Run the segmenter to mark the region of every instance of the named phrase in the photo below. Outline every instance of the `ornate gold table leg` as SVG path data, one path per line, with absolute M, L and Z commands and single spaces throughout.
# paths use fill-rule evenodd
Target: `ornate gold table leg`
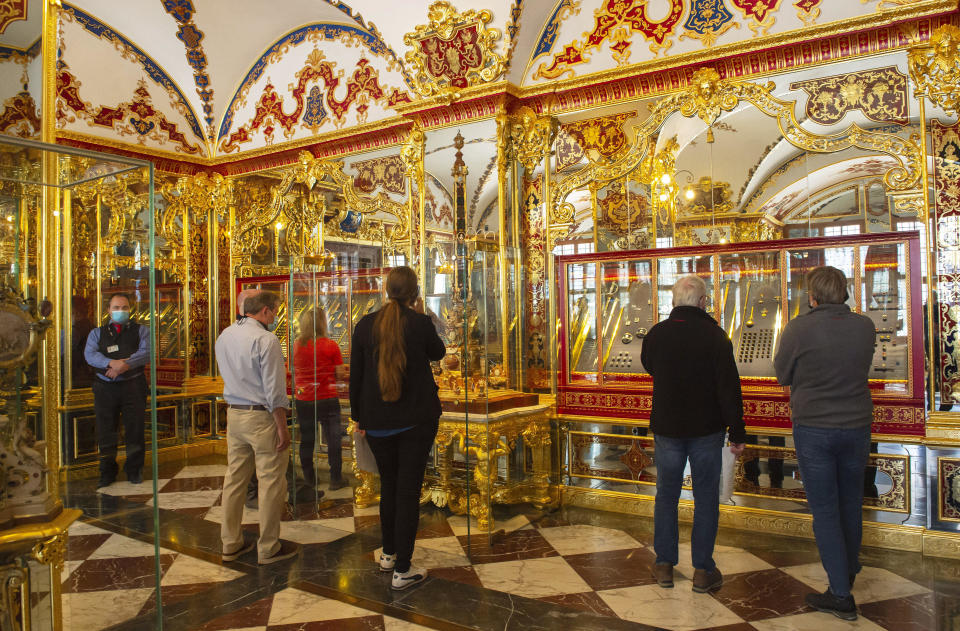
M 551 444 L 549 416 L 544 416 L 536 421 L 522 432 L 522 436 L 526 445 L 530 447 L 532 456 L 532 480 L 533 492 L 530 497 L 525 499 L 541 509 L 554 504 L 556 499 L 550 495 L 549 478 L 551 465 L 549 448 Z
M 360 482 L 360 485 L 354 489 L 354 502 L 355 506 L 362 508 L 370 506 L 379 502 L 379 494 L 377 490 L 377 474 L 369 471 L 361 470 L 358 465 L 357 451 L 355 442 L 351 440 L 351 448 L 353 456 L 353 464 L 352 469 L 355 476 Z M 351 420 L 347 429 L 348 433 L 352 437 L 356 427 L 355 421 Z

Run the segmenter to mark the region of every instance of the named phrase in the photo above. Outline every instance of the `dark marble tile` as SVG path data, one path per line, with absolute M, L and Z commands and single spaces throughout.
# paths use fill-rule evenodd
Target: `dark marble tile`
M 478 587 L 482 587 L 482 583 L 472 566 L 463 566 L 462 567 L 442 568 L 434 568 L 429 570 L 430 576 L 445 580 L 468 584 Z
M 604 616 L 617 618 L 616 614 L 603 600 L 599 595 L 594 592 L 583 592 L 585 593 L 567 594 L 539 598 L 541 601 L 593 613 Z
M 216 597 L 215 588 L 212 591 L 210 583 L 195 583 L 197 584 L 174 585 L 161 585 L 161 596 L 163 605 L 168 606 L 194 595 L 204 592 L 214 592 L 209 595 L 214 598 Z M 156 596 L 154 592 L 141 609 L 138 615 L 143 616 L 156 612 Z
M 418 528 L 417 538 L 434 538 L 454 536 L 454 533 L 444 515 L 439 518 L 434 515 L 425 515 L 421 517 Z
M 860 557 L 861 565 L 883 568 L 926 587 L 932 588 L 932 579 L 929 562 L 933 559 L 924 558 L 922 554 L 913 552 L 906 552 L 888 549 L 870 548 L 861 548 Z
M 219 490 L 223 488 L 223 477 L 198 477 L 194 478 L 175 478 L 168 481 L 159 489 L 159 493 Z
M 166 509 L 178 514 L 197 518 L 202 520 L 205 515 L 209 512 L 210 508 L 208 507 L 189 507 L 187 508 Z
M 596 591 L 656 583 L 651 573 L 651 568 L 656 560 L 656 555 L 646 547 L 565 556 L 565 561 Z
M 802 541 L 772 542 L 754 536 L 752 543 L 744 541 L 730 542 L 723 545 L 734 545 L 745 549 L 756 556 L 776 567 L 786 567 L 820 562 L 820 555 L 814 543 Z
M 744 573 L 725 577 L 723 587 L 713 594 L 714 598 L 745 620 L 751 621 L 797 614 L 810 611 L 804 601 L 804 596 L 811 591 L 807 586 L 778 569 Z
M 714 627 L 709 631 L 756 631 L 756 627 L 746 622 L 729 625 L 725 625 L 720 627 Z
M 68 539 L 65 560 L 70 561 L 85 560 L 108 539 L 110 538 L 111 534 L 94 534 L 90 535 L 82 535 L 70 536 Z
M 860 614 L 879 625 L 885 629 L 894 629 L 898 631 L 925 631 L 935 629 L 948 629 L 954 627 L 948 626 L 938 626 L 936 619 L 936 595 L 928 593 L 909 597 L 859 604 Z
M 354 508 L 352 500 L 338 500 L 320 507 L 316 512 L 316 516 L 311 519 L 328 519 L 350 517 L 354 516 Z
M 155 587 L 155 557 L 123 557 L 125 558 L 88 559 L 75 569 L 63 584 L 63 593 L 71 593 L 151 587 Z M 160 555 L 161 574 L 165 572 L 173 562 L 175 555 Z
M 379 532 L 379 524 L 380 520 L 378 515 L 363 515 L 354 517 L 355 525 L 355 529 L 358 530 L 374 528 Z
M 504 534 L 459 536 L 459 540 L 471 561 L 476 564 L 559 556 L 556 551 L 536 529 L 516 531 Z
M 220 631 L 238 628 L 264 626 L 268 624 L 274 596 L 270 595 L 255 602 L 213 619 L 195 628 L 199 631 Z
M 383 616 L 375 615 L 355 618 L 297 623 L 281 625 L 269 625 L 266 631 L 381 631 L 385 630 Z

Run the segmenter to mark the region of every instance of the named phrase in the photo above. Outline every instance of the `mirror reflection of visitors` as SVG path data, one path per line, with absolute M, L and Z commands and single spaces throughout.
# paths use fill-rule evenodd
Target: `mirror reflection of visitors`
M 96 374 L 91 384 L 94 401 L 96 435 L 99 453 L 99 489 L 115 483 L 118 472 L 117 456 L 121 420 L 124 430 L 126 458 L 124 467 L 128 481 L 133 484 L 141 484 L 145 448 L 144 437 L 147 389 L 144 367 L 149 360 L 150 328 L 130 318 L 131 306 L 129 297 L 123 293 L 115 293 L 109 297 L 107 322 L 89 332 L 84 351 L 85 360 Z

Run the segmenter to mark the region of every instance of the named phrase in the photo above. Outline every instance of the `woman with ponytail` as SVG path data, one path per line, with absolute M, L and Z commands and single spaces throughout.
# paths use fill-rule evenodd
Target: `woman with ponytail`
M 417 276 L 411 268 L 405 266 L 392 269 L 386 280 L 387 302 L 380 310 L 364 317 L 357 323 L 352 340 L 350 371 L 350 393 L 351 415 L 365 433 L 379 470 L 381 485 L 380 516 L 383 547 L 379 562 L 382 571 L 393 571 L 392 588 L 401 590 L 425 580 L 427 571 L 410 565 L 419 521 L 420 496 L 428 455 L 436 437 L 441 409 L 436 385 L 429 362 L 441 359 L 447 351 L 430 318 L 423 313 L 423 303 L 419 296 Z

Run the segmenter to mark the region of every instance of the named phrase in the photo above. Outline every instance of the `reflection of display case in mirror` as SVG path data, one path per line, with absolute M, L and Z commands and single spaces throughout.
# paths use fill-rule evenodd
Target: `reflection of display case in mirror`
M 182 304 L 183 289 L 181 284 L 166 284 L 157 286 L 157 305 L 158 313 L 156 330 L 157 340 L 157 376 L 158 386 L 178 386 L 182 384 L 185 374 L 185 364 L 186 356 L 183 341 L 184 322 Z
M 849 277 L 850 308 L 869 316 L 877 327 L 877 345 L 869 384 L 874 397 L 874 432 L 883 434 L 913 436 L 924 435 L 921 286 L 919 262 L 920 248 L 918 234 L 907 232 L 715 245 L 626 252 L 557 256 L 561 313 L 558 411 L 562 414 L 607 418 L 648 419 L 652 400 L 652 379 L 639 363 L 638 332 L 643 319 L 664 320 L 672 309 L 672 286 L 682 275 L 696 273 L 707 283 L 707 309 L 731 339 L 743 389 L 745 421 L 752 427 L 788 428 L 790 424 L 789 392 L 776 383 L 773 362 L 780 334 L 789 320 L 808 311 L 804 274 L 817 265 L 834 265 Z M 657 279 L 647 294 L 643 279 Z M 597 283 L 595 275 L 599 268 L 603 276 Z

